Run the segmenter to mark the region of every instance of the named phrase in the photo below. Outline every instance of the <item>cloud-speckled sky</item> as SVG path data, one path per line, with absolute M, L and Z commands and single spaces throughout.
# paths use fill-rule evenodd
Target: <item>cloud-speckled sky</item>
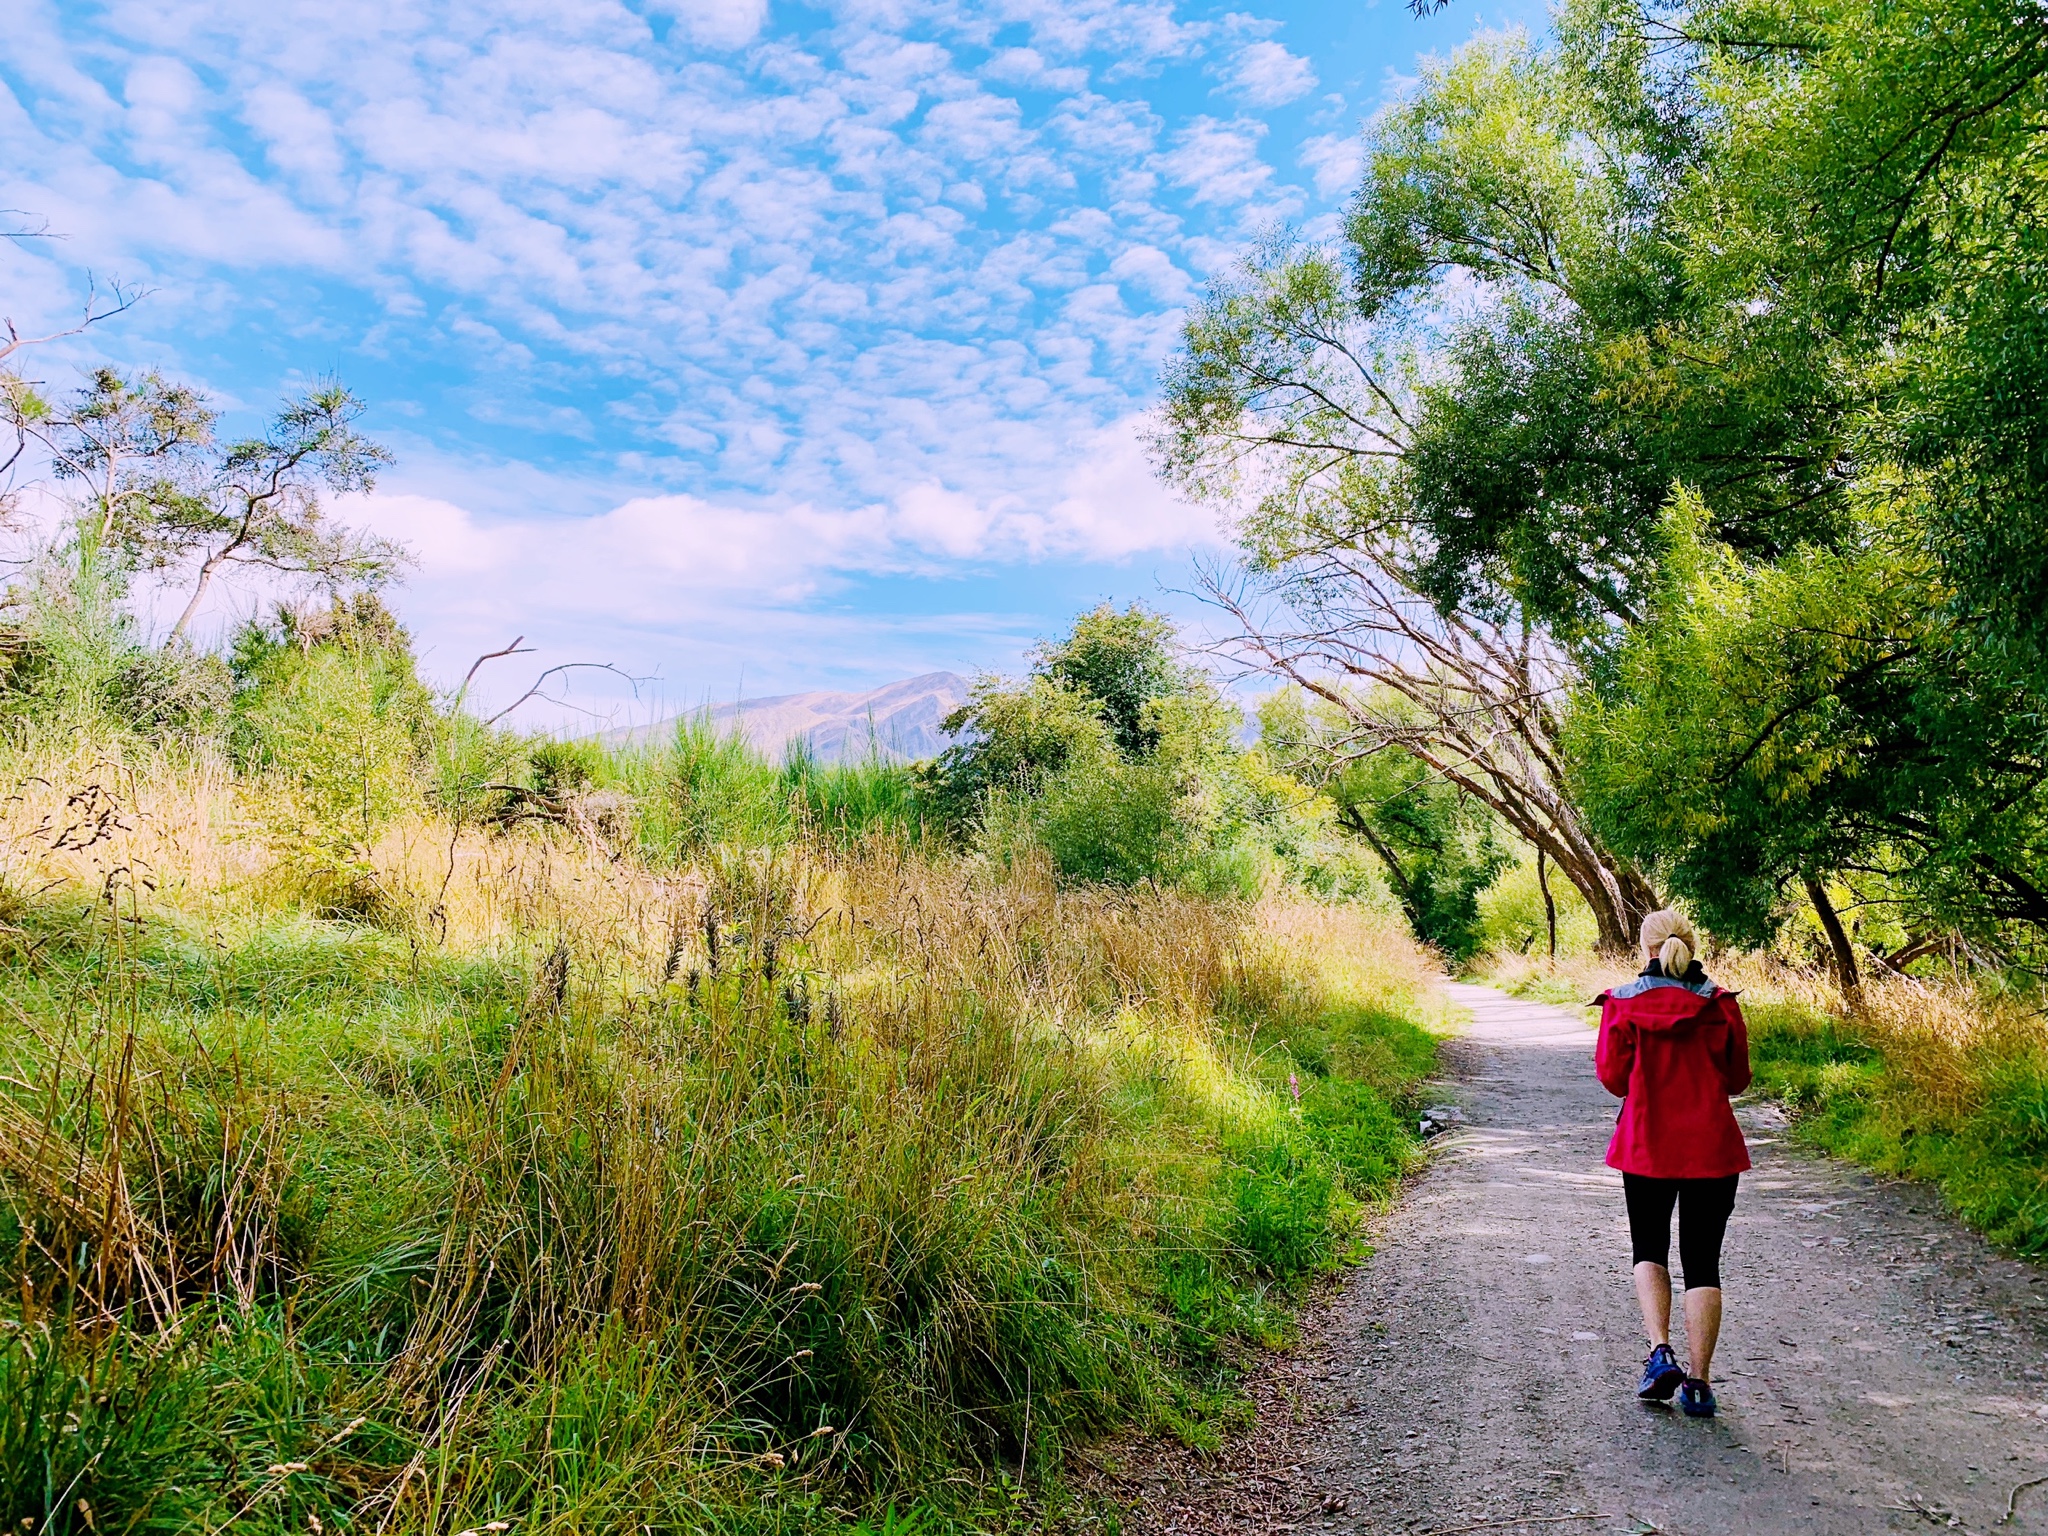
M 604 659 L 659 680 L 631 714 L 704 698 L 878 682 L 919 670 L 1012 666 L 1022 647 L 1098 597 L 1162 599 L 1213 528 L 1152 483 L 1138 435 L 1182 306 L 1248 240 L 1279 222 L 1326 230 L 1355 174 L 1357 129 L 1425 52 L 1446 52 L 1481 24 L 1541 23 L 1537 5 L 1456 6 L 1422 21 L 1391 0 L 1228 7 L 1166 0 L 546 0 L 117 0 L 110 4 L 11 0 L 0 66 L 0 198 L 65 238 L 0 242 L 0 308 L 27 329 L 75 310 L 90 273 L 152 290 L 130 315 L 37 360 L 36 374 L 61 387 L 87 361 L 160 366 L 206 387 L 245 425 L 295 383 L 337 374 L 371 402 L 370 426 L 399 456 L 374 498 L 346 510 L 409 543 L 420 564 L 396 600 L 442 678 L 522 632 L 547 660 Z

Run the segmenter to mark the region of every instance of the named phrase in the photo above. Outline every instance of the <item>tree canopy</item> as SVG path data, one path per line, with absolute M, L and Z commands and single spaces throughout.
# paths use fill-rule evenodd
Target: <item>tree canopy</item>
M 1486 33 L 1425 77 L 1368 132 L 1366 167 L 1338 243 L 1268 240 L 1192 312 L 1172 368 L 1157 447 L 1167 475 L 1236 509 L 1249 582 L 1281 610 L 1235 601 L 1253 655 L 1291 677 L 1302 660 L 1398 648 L 1303 581 L 1391 590 L 1456 632 L 1529 634 L 1555 657 L 1517 710 L 1467 687 L 1446 691 L 1438 739 L 1482 696 L 1498 720 L 1556 714 L 1559 777 L 1604 870 L 1675 891 L 1730 936 L 1762 937 L 1788 908 L 1841 882 L 1874 931 L 1966 930 L 2020 954 L 2048 931 L 2043 689 L 2048 686 L 2048 160 L 2048 14 L 2004 0 L 1712 0 L 1686 6 L 1566 0 L 1548 40 Z M 1417 733 L 1364 729 L 1344 749 L 1419 744 Z M 1514 829 L 1539 846 L 1563 824 L 1554 815 Z

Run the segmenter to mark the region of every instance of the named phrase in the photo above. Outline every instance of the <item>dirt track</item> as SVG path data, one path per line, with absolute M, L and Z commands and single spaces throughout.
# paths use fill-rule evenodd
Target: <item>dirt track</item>
M 1829 1533 L 1947 1529 L 2048 1532 L 2048 1482 L 2018 1493 L 2018 1517 L 2000 1525 L 2015 1484 L 2048 1474 L 2048 1274 L 2002 1258 L 1943 1216 L 1927 1190 L 1881 1182 L 1783 1145 L 1774 1110 L 1743 1110 L 1757 1168 L 1744 1180 L 1723 1265 L 1728 1318 L 1715 1368 L 1723 1416 L 1695 1422 L 1631 1398 L 1643 1346 L 1627 1280 L 1629 1253 L 1618 1178 L 1602 1162 L 1615 1105 L 1591 1075 L 1591 1032 L 1572 1014 L 1464 984 L 1451 988 L 1474 1022 L 1447 1053 L 1458 1079 L 1445 1090 L 1472 1123 L 1440 1141 L 1434 1163 L 1384 1225 L 1375 1256 L 1308 1318 L 1301 1347 L 1257 1373 L 1260 1428 L 1213 1460 L 1162 1447 L 1134 1449 L 1112 1480 L 1130 1533 L 1231 1531 Z

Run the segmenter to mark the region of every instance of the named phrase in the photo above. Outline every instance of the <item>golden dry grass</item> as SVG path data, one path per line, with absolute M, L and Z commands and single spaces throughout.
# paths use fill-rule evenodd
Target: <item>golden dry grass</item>
M 309 920 L 304 865 L 280 854 L 263 784 L 241 784 L 219 759 L 118 761 L 85 751 L 40 761 L 0 811 L 0 867 L 23 1032 L 6 1052 L 0 1184 L 23 1226 L 24 1297 L 68 1294 L 97 1351 L 142 1328 L 181 1338 L 192 1315 L 277 1331 L 292 1350 L 304 1317 L 378 1360 L 372 1373 L 293 1367 L 328 1395 L 247 1456 L 252 1466 L 319 1460 L 321 1436 L 353 1420 L 350 1517 L 412 1531 L 519 1507 L 601 1524 L 647 1497 L 744 1501 L 762 1476 L 796 1491 L 908 1488 L 936 1476 L 970 1489 L 1028 1433 L 1052 1447 L 1127 1414 L 1183 1414 L 1173 1363 L 1276 1331 L 1292 1281 L 1342 1248 L 1349 1196 L 1379 1193 L 1404 1154 L 1389 1095 L 1425 1067 L 1435 965 L 1383 915 L 1275 897 L 1254 907 L 1165 889 L 1062 888 L 1045 861 L 922 853 L 886 837 L 711 850 L 683 869 L 653 868 L 601 827 L 462 828 L 415 808 L 369 850 L 376 898 L 350 922 Z M 631 1407 L 599 1444 L 563 1404 L 581 1394 Z M 249 1436 L 248 1394 L 272 1390 L 221 1365 L 220 1409 Z M 258 1478 L 217 1508 L 284 1495 Z M 454 1458 L 431 1494 L 420 1475 L 428 1457 Z M 1298 1097 L 1313 1072 L 1343 1091 Z

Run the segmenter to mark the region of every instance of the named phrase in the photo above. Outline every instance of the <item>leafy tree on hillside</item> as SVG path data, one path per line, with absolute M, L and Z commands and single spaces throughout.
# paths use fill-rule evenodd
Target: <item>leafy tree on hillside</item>
M 1101 701 L 1065 682 L 1034 674 L 1020 688 L 992 675 L 975 681 L 968 702 L 942 722 L 942 729 L 956 740 L 934 763 L 931 795 L 943 814 L 957 823 L 971 818 L 990 791 L 1038 793 L 1049 777 L 1075 761 L 1114 753 L 1113 738 L 1103 720 Z

